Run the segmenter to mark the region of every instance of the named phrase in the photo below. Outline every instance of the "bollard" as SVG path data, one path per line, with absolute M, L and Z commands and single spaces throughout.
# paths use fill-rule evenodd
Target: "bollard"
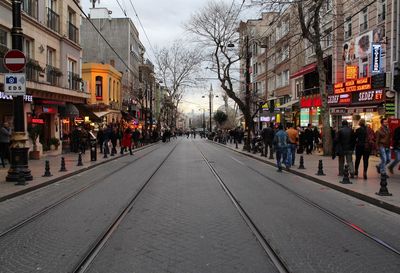
M 340 183 L 345 184 L 352 184 L 352 183 L 349 178 L 349 168 L 347 164 L 345 164 L 343 172 L 343 178 L 341 182 L 340 180 Z
M 50 171 L 50 165 L 49 160 L 46 160 L 45 163 L 45 172 L 43 176 L 41 177 L 51 177 L 52 175 Z
M 63 156 L 61 159 L 61 167 L 59 171 L 62 172 L 66 172 L 67 170 L 65 164 L 65 159 Z
M 78 161 L 77 166 L 83 166 L 82 159 L 82 154 L 81 151 L 78 155 Z
M 318 169 L 318 173 L 317 171 L 316 175 L 321 176 L 325 176 L 324 172 L 323 171 L 323 164 L 322 160 L 319 160 Z
M 19 171 L 18 175 L 18 179 L 16 184 L 14 185 L 22 186 L 27 185 L 25 178 L 25 176 L 22 170 L 20 171 Z
M 115 148 L 111 148 L 111 152 L 110 156 L 115 156 L 114 149 Z
M 304 165 L 304 160 L 303 156 L 300 156 L 300 163 L 298 164 L 300 164 L 298 168 L 299 169 L 306 169 Z
M 379 192 L 375 193 L 378 195 L 383 196 L 392 196 L 392 194 L 388 192 L 387 185 L 387 175 L 385 174 L 381 174 L 380 188 Z

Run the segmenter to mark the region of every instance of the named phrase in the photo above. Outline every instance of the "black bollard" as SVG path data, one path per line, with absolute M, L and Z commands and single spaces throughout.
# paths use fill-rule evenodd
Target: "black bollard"
M 14 185 L 22 186 L 27 185 L 23 171 L 20 171 L 18 174 L 18 179 L 16 184 Z
M 343 178 L 341 182 L 340 180 L 340 183 L 345 184 L 352 184 L 352 183 L 349 178 L 349 168 L 347 164 L 344 167 L 343 174 Z
M 300 161 L 298 169 L 306 169 L 304 165 L 304 160 L 303 156 L 300 156 Z
M 83 166 L 82 159 L 82 154 L 81 151 L 78 155 L 78 161 L 77 166 Z
M 322 160 L 319 160 L 318 169 L 318 173 L 317 171 L 316 175 L 321 176 L 325 176 L 324 172 L 323 171 L 323 164 Z
M 381 173 L 380 190 L 375 194 L 382 196 L 392 196 L 392 194 L 388 192 L 387 185 L 387 175 Z
M 63 156 L 61 159 L 61 165 L 60 172 L 66 172 L 67 170 L 65 164 L 65 159 Z
M 45 163 L 45 172 L 43 176 L 41 177 L 51 177 L 52 175 L 50 171 L 50 165 L 49 160 L 46 160 Z

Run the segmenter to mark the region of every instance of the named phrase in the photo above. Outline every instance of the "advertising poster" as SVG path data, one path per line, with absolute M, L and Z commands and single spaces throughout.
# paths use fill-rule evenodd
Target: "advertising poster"
M 371 49 L 373 32 L 371 31 L 360 36 L 356 37 L 355 41 L 355 45 L 356 49 L 355 54 L 356 58 L 365 59 L 371 54 Z
M 355 44 L 354 39 L 352 39 L 347 42 L 343 44 L 343 60 L 344 60 L 346 64 L 348 64 L 352 63 L 355 59 Z

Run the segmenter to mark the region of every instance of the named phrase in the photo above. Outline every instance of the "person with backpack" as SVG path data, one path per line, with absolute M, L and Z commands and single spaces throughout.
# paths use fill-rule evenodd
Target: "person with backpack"
M 373 140 L 369 139 L 368 129 L 372 131 L 372 135 L 374 133 L 373 132 L 371 128 L 367 127 L 364 119 L 362 119 L 358 122 L 360 127 L 355 131 L 355 152 L 356 156 L 355 163 L 355 170 L 354 175 L 358 177 L 358 171 L 361 160 L 362 157 L 363 161 L 363 179 L 367 180 L 367 174 L 369 159 L 372 150 L 371 141 L 373 144 Z
M 376 145 L 380 155 L 381 163 L 376 166 L 378 174 L 388 175 L 386 173 L 386 165 L 389 164 L 390 160 L 390 131 L 388 127 L 388 122 L 387 118 L 382 118 L 381 121 L 381 126 L 379 130 L 377 130 L 376 135 Z
M 393 144 L 393 150 L 395 154 L 395 159 L 389 164 L 388 169 L 391 174 L 393 174 L 393 170 L 396 165 L 400 162 L 400 126 L 396 128 L 393 133 L 393 140 L 392 138 Z
M 288 139 L 288 134 L 283 129 L 283 125 L 279 123 L 278 130 L 275 134 L 273 143 L 274 143 L 276 154 L 276 158 L 277 162 L 278 172 L 282 172 L 282 162 L 284 163 L 287 169 L 289 169 L 290 165 L 287 160 L 287 156 L 288 144 L 289 140 Z

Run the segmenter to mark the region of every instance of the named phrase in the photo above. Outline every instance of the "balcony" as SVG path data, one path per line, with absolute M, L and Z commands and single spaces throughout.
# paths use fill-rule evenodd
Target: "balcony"
M 61 70 L 57 68 L 50 65 L 47 65 L 46 68 L 46 79 L 51 85 L 56 86 L 60 86 L 60 78 L 62 75 L 62 74 Z
M 42 68 L 36 60 L 32 59 L 28 59 L 26 66 L 26 76 L 28 81 L 39 82 L 39 75 L 43 70 Z
M 79 75 L 73 72 L 68 72 L 68 88 L 73 90 L 77 90 L 80 91 L 80 83 L 82 80 Z
M 68 24 L 68 30 L 69 28 L 68 34 L 68 38 L 72 41 L 76 43 L 78 43 L 79 31 L 77 27 L 75 26 L 70 22 Z
M 59 15 L 52 10 L 48 8 L 47 9 L 47 27 L 48 27 L 53 30 L 57 32 L 59 32 L 60 26 L 60 20 Z

